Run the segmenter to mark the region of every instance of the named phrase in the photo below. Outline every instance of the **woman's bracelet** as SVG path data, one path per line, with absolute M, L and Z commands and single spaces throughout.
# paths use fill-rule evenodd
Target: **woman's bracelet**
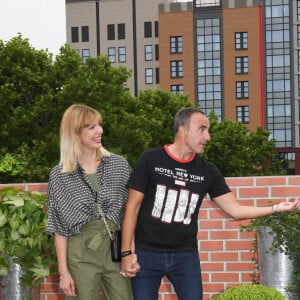
M 273 213 L 276 214 L 278 213 L 278 204 L 274 204 L 276 205 L 273 205 Z
M 71 275 L 69 272 L 65 272 L 67 273 L 60 274 L 60 280 L 61 280 L 66 277 L 68 276 L 72 276 Z

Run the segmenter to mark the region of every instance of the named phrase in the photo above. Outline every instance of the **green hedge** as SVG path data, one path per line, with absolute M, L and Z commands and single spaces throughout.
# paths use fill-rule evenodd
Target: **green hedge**
M 285 298 L 279 291 L 274 288 L 258 284 L 253 284 L 251 285 L 243 285 L 237 286 L 227 289 L 224 293 L 220 295 L 213 299 L 220 300 L 272 300 L 285 300 Z

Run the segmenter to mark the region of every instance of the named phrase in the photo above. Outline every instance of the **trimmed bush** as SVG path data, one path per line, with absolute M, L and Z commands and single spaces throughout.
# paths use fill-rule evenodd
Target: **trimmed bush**
M 253 284 L 249 285 L 243 285 L 232 287 L 226 290 L 223 294 L 219 295 L 215 298 L 213 299 L 220 300 L 271 300 L 269 299 L 276 300 L 285 300 L 285 296 L 280 293 L 279 291 L 274 288 L 258 284 Z

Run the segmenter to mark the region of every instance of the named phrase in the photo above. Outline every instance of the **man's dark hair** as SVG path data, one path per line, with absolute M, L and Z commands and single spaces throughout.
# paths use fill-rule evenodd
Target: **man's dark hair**
M 203 115 L 205 115 L 205 114 L 201 109 L 193 107 L 187 107 L 180 109 L 176 114 L 174 120 L 174 136 L 176 136 L 180 126 L 189 126 L 189 123 L 191 115 L 195 113 L 199 113 Z

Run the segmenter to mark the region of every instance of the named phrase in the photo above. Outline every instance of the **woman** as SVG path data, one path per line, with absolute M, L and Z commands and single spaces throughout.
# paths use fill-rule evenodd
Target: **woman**
M 128 300 L 132 299 L 130 280 L 120 275 L 120 263 L 112 262 L 110 250 L 110 237 L 107 229 L 113 232 L 119 228 L 123 218 L 127 196 L 127 190 L 126 186 L 130 172 L 130 167 L 125 158 L 109 152 L 102 147 L 101 139 L 103 132 L 101 115 L 93 108 L 80 104 L 74 104 L 65 111 L 60 125 L 60 163 L 54 167 L 50 173 L 48 191 L 48 221 L 46 231 L 54 236 L 60 277 L 60 287 L 67 297 L 66 299 L 99 300 L 100 284 L 106 300 Z

